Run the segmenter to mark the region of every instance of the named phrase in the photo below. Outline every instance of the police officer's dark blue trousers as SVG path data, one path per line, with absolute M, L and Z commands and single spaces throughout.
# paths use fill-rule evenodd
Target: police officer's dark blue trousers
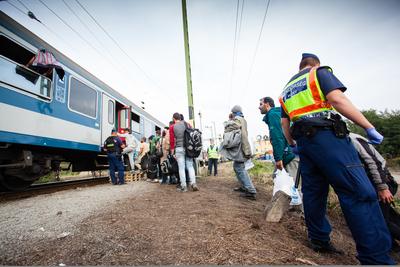
M 326 217 L 327 196 L 330 184 L 338 196 L 342 210 L 356 244 L 358 254 L 357 257 L 361 264 L 395 264 L 388 254 L 391 248 L 391 238 L 380 209 L 375 191 L 367 176 L 356 151 L 348 138 L 337 138 L 331 130 L 320 130 L 312 137 L 301 136 L 297 141 L 300 154 L 300 163 L 305 217 L 309 238 L 322 241 L 330 241 L 331 226 Z
M 109 163 L 109 170 L 112 183 L 113 184 L 117 184 L 117 181 L 115 176 L 115 172 L 118 171 L 118 182 L 119 184 L 123 184 L 124 182 L 124 167 L 120 158 L 121 157 L 117 157 L 116 153 L 108 153 L 107 155 Z

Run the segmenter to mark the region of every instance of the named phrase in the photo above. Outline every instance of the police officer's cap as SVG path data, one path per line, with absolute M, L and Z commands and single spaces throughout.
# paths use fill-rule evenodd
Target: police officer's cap
M 116 129 L 112 129 L 111 132 L 111 134 L 117 132 Z
M 314 54 L 310 53 L 303 53 L 302 56 L 302 60 L 306 58 L 313 58 L 319 61 L 320 61 L 318 57 Z

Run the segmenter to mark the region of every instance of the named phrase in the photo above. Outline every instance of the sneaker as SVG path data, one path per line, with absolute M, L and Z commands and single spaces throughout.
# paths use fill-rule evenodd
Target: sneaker
M 149 179 L 146 179 L 147 182 L 151 182 L 152 180 L 148 178 Z
M 158 183 L 160 181 L 157 179 L 152 180 L 153 183 Z
M 199 191 L 199 189 L 196 184 L 192 184 L 191 187 L 193 191 Z
M 247 192 L 246 189 L 245 189 L 241 187 L 237 187 L 233 189 L 233 191 L 238 192 L 243 192 L 243 193 Z
M 344 253 L 343 251 L 336 248 L 328 241 L 323 241 L 312 239 L 310 241 L 310 247 L 316 252 L 322 253 L 337 254 L 343 255 Z
M 245 193 L 241 193 L 240 196 L 241 197 L 246 198 L 252 200 L 256 200 L 256 193 L 244 192 Z
M 178 193 L 179 192 L 182 192 L 183 193 L 188 191 L 187 188 L 188 187 L 181 187 L 177 188 Z

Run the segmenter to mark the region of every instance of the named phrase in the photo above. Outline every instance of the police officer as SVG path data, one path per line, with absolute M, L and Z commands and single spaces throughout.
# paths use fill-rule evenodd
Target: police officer
M 366 130 L 367 136 L 371 143 L 378 144 L 382 142 L 383 137 L 343 93 L 347 88 L 333 75 L 332 69 L 328 67 L 320 67 L 320 61 L 316 55 L 304 53 L 299 68 L 299 73 L 292 77 L 285 87 L 280 97 L 282 108 L 282 126 L 286 139 L 293 149 L 299 153 L 305 218 L 311 247 L 316 251 L 320 252 L 341 253 L 330 242 L 331 227 L 326 217 L 327 195 L 331 184 L 339 198 L 342 210 L 356 244 L 358 260 L 363 264 L 395 264 L 388 254 L 391 247 L 391 239 L 379 206 L 376 193 L 367 176 L 356 151 L 350 142 L 345 124 L 335 110 Z
M 211 175 L 212 169 L 214 165 L 214 176 L 218 176 L 218 172 L 217 168 L 219 155 L 218 154 L 218 147 L 214 144 L 214 140 L 212 139 L 210 139 L 210 145 L 208 149 L 207 148 L 208 162 L 208 175 Z
M 124 148 L 125 147 L 120 139 L 117 135 L 117 132 L 114 128 L 111 132 L 111 136 L 110 136 L 105 140 L 103 148 L 107 152 L 107 156 L 109 163 L 109 169 L 111 180 L 113 185 L 119 184 L 121 185 L 125 183 L 124 180 L 124 168 L 121 157 L 122 148 Z M 116 180 L 115 173 L 116 169 L 118 172 L 118 181 Z

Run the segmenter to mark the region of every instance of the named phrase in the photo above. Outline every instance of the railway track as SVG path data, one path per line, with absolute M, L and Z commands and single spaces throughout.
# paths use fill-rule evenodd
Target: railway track
M 80 179 L 78 180 L 70 180 L 58 182 L 53 182 L 38 184 L 34 184 L 22 191 L 14 192 L 0 192 L 0 201 L 5 201 L 26 198 L 34 196 L 43 194 L 47 194 L 59 191 L 73 189 L 79 187 L 93 186 L 101 184 L 108 183 L 110 178 L 107 176 L 100 176 L 100 177 Z

